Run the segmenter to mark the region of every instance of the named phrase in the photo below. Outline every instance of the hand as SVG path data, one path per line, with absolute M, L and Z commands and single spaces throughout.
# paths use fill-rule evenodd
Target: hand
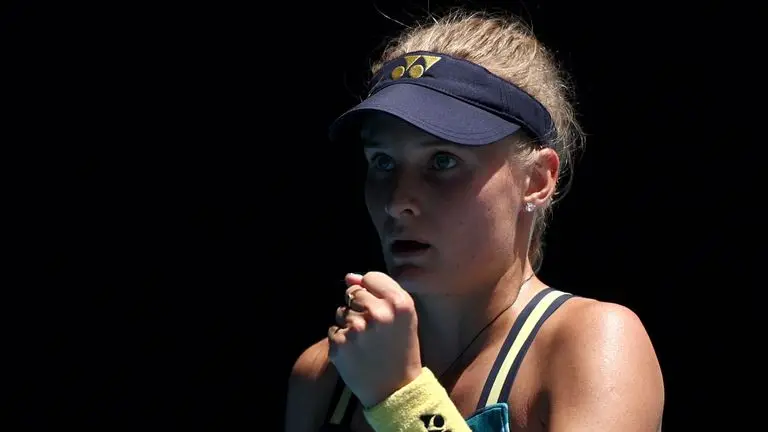
M 329 328 L 328 336 L 330 344 L 329 358 L 346 384 L 365 407 L 373 406 L 418 377 L 422 369 L 417 328 L 418 324 L 413 299 L 398 283 L 385 274 L 378 272 L 369 272 L 364 276 L 349 274 L 346 278 L 349 305 L 337 309 L 337 325 Z

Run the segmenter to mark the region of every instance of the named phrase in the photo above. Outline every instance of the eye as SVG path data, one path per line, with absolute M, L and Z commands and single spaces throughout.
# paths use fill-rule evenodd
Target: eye
M 395 166 L 394 159 L 387 155 L 379 153 L 375 155 L 371 158 L 370 165 L 375 169 L 381 171 L 392 171 Z
M 431 163 L 431 168 L 440 171 L 448 170 L 456 166 L 458 162 L 457 158 L 447 153 L 438 153 L 433 156 Z

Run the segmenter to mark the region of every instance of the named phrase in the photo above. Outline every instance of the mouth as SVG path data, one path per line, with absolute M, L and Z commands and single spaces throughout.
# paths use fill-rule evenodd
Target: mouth
M 418 255 L 424 253 L 431 248 L 431 245 L 420 241 L 403 239 L 404 240 L 396 240 L 390 244 L 390 251 L 393 256 L 398 257 L 404 257 Z

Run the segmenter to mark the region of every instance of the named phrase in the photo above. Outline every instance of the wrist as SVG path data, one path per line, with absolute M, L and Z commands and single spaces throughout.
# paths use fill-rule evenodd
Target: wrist
M 420 377 L 423 372 L 422 364 L 420 364 L 407 367 L 402 378 L 388 385 L 383 386 L 380 390 L 367 396 L 358 395 L 358 398 L 363 406 L 367 408 L 374 406 L 380 403 L 384 400 L 388 398 L 399 390 L 407 386 Z
M 414 380 L 396 391 L 374 406 L 365 408 L 363 412 L 368 424 L 377 432 L 421 432 L 433 425 L 439 425 L 444 426 L 442 430 L 457 432 L 471 432 L 470 428 L 451 400 L 447 392 L 439 383 L 436 378 L 428 368 L 423 368 L 420 375 Z

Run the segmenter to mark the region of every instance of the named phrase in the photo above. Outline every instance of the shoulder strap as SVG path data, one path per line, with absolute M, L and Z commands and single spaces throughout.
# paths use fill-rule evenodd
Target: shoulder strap
M 339 378 L 326 415 L 325 424 L 349 427 L 356 407 L 357 400 L 341 378 Z
M 508 400 L 513 382 L 525 355 L 542 324 L 568 299 L 572 298 L 571 294 L 550 288 L 546 288 L 537 294 L 526 306 L 516 320 L 496 359 L 487 379 L 479 400 L 477 408 L 478 410 L 490 405 Z

